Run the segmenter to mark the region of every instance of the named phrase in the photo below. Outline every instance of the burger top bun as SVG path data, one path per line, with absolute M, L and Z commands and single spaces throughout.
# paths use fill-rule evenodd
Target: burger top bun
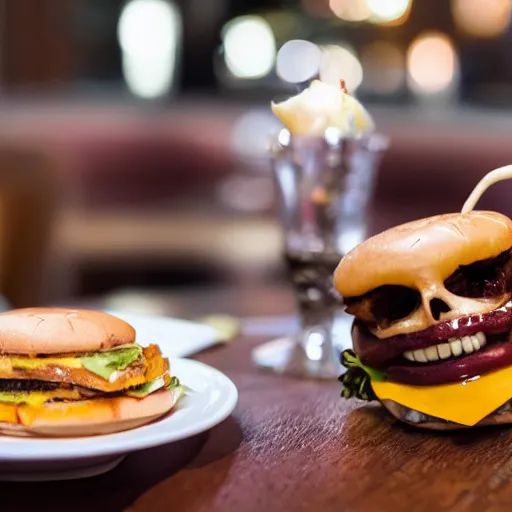
M 464 214 L 445 214 L 415 221 L 392 228 L 369 239 L 357 246 L 342 259 L 335 272 L 334 283 L 337 290 L 345 297 L 357 297 L 383 285 L 400 285 L 416 289 L 435 281 L 442 282 L 447 278 L 460 266 L 495 257 L 512 247 L 512 221 L 507 217 L 496 212 L 486 211 L 472 211 Z
M 0 313 L 0 353 L 29 355 L 91 352 L 108 349 L 121 345 L 134 343 L 136 334 L 134 328 L 126 322 L 116 317 L 100 311 L 52 308 L 26 308 Z

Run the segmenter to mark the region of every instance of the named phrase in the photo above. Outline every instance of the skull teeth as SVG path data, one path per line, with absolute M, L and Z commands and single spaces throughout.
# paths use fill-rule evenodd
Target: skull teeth
M 464 354 L 470 354 L 479 350 L 486 345 L 486 338 L 484 332 L 480 332 L 471 336 L 466 336 L 459 338 L 450 338 L 446 342 L 423 349 L 419 349 L 412 351 L 406 351 L 403 355 L 407 360 L 411 361 L 424 363 L 429 362 L 447 359 L 451 357 L 458 357 Z

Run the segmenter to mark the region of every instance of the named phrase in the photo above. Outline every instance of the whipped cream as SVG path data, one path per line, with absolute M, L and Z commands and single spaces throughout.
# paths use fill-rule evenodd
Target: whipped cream
M 339 87 L 315 80 L 302 92 L 280 103 L 272 103 L 272 111 L 292 135 L 305 136 L 324 136 L 327 129 L 338 129 L 340 137 L 357 137 L 374 130 L 375 126 L 372 117 L 359 101 Z

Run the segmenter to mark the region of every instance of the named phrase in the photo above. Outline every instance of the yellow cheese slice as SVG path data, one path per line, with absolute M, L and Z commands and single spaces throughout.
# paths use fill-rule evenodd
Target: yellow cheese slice
M 3 359 L 9 359 L 13 368 L 28 369 L 32 369 L 41 368 L 52 365 L 56 366 L 72 368 L 81 368 L 82 366 L 80 359 L 68 357 L 64 358 L 53 358 L 49 357 L 41 358 L 35 358 L 16 356 L 10 356 L 12 357 L 0 358 L 0 367 Z
M 488 415 L 512 398 L 512 366 L 482 376 L 458 383 L 433 386 L 414 386 L 390 382 L 372 382 L 372 387 L 379 400 L 392 400 L 402 405 L 425 414 L 467 426 L 473 426 Z
M 0 403 L 0 423 L 4 422 L 16 424 L 18 422 L 17 411 L 17 405 L 4 404 Z
M 5 372 L 10 372 L 14 368 L 26 370 L 39 369 L 49 366 L 56 366 L 68 368 L 83 368 L 79 358 L 66 357 L 64 358 L 54 358 L 50 357 L 42 358 L 35 358 L 19 356 L 0 356 L 0 371 Z
M 78 391 L 74 390 L 60 389 L 49 391 L 17 392 L 0 392 L 0 403 L 5 404 L 27 404 L 33 406 L 40 406 L 49 400 L 56 398 L 78 400 L 82 398 Z
M 61 389 L 58 390 L 43 392 L 10 393 L 6 392 L 0 393 L 0 423 L 5 422 L 14 424 L 18 423 L 18 405 L 22 406 L 26 408 L 40 407 L 49 400 L 56 398 L 79 400 L 81 397 L 77 391 Z

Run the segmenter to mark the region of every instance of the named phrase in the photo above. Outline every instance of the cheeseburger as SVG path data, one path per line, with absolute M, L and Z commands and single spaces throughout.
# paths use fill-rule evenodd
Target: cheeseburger
M 177 378 L 170 375 L 168 360 L 163 358 L 158 347 L 154 344 L 144 348 L 135 343 L 135 329 L 121 319 L 99 311 L 43 308 L 29 308 L 10 311 L 0 314 L 0 432 L 16 435 L 77 436 L 104 434 L 135 428 L 158 418 L 171 410 L 182 395 L 183 389 Z
M 353 349 L 342 353 L 342 363 L 349 370 L 340 377 L 343 387 L 342 396 L 346 398 L 354 396 L 368 401 L 379 400 L 393 416 L 407 423 L 431 429 L 451 429 L 512 422 L 512 222 L 508 217 L 492 211 L 470 211 L 478 198 L 473 195 L 461 213 L 441 215 L 408 223 L 388 230 L 363 242 L 344 257 L 335 271 L 335 286 L 344 298 L 347 312 L 355 317 L 352 329 Z M 503 178 L 503 169 L 486 177 L 486 186 Z M 486 188 L 479 184 L 477 196 Z M 512 176 L 509 167 L 507 176 Z

